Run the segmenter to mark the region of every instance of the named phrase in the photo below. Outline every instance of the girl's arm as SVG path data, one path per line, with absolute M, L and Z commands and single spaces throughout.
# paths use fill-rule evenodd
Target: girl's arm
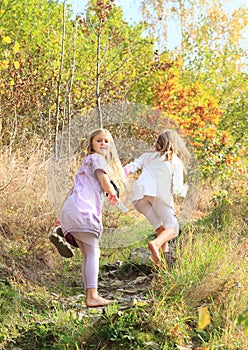
M 184 184 L 184 174 L 183 176 L 184 170 L 183 171 L 184 168 L 183 163 L 180 158 L 176 158 L 176 162 L 174 158 L 173 161 L 174 168 L 173 179 L 173 192 L 174 194 L 182 197 L 186 197 L 188 186 L 187 184 Z
M 97 169 L 95 172 L 95 173 L 100 184 L 104 192 L 108 194 L 108 201 L 113 205 L 117 204 L 119 200 L 117 197 L 117 194 L 113 186 L 110 181 L 109 176 L 101 169 Z
M 134 160 L 135 161 L 129 163 L 123 168 L 124 170 L 125 175 L 127 176 L 131 173 L 133 173 L 142 168 L 143 166 L 146 155 L 147 154 L 143 154 L 138 158 Z

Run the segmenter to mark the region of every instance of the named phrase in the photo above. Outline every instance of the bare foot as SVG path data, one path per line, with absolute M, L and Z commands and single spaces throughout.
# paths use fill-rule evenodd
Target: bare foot
M 94 298 L 88 298 L 86 301 L 86 306 L 89 307 L 99 307 L 106 306 L 112 303 L 116 302 L 116 300 L 109 300 L 99 296 L 98 296 Z
M 161 261 L 160 252 L 159 254 L 159 249 L 154 242 L 155 241 L 150 241 L 148 244 L 148 246 L 151 251 L 154 263 L 158 263 Z

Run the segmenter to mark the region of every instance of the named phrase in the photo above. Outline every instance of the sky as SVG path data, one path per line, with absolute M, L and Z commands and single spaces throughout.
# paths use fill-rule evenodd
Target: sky
M 115 4 L 120 7 L 121 7 L 123 11 L 124 19 L 129 23 L 139 22 L 142 18 L 140 13 L 139 6 L 140 1 L 132 0 L 115 0 Z M 180 40 L 180 35 L 179 30 L 173 22 L 169 28 L 168 37 L 168 49 L 172 49 L 179 44 Z M 222 3 L 227 12 L 232 13 L 236 9 L 240 7 L 248 7 L 248 0 L 223 0 Z M 66 2 L 72 4 L 73 13 L 75 16 L 79 13 L 83 13 L 89 0 L 69 0 Z M 248 29 L 246 32 L 246 37 L 248 42 Z M 248 46 L 246 41 L 245 45 Z

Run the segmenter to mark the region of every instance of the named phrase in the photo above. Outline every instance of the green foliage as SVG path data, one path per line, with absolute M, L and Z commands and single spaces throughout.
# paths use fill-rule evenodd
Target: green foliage
M 78 47 L 82 47 L 82 50 L 78 50 L 77 59 L 77 69 L 79 74 L 76 75 L 74 83 L 77 100 L 76 103 L 80 102 L 80 106 L 95 107 L 96 78 L 95 77 L 98 63 L 100 63 L 99 81 L 100 85 L 100 91 L 102 104 L 111 103 L 128 98 L 135 102 L 135 93 L 132 87 L 135 86 L 137 81 L 144 82 L 147 78 L 147 72 L 149 68 L 149 63 L 153 54 L 153 43 L 152 38 L 148 38 L 142 34 L 147 28 L 145 24 L 138 24 L 131 27 L 123 18 L 123 14 L 120 8 L 115 5 L 112 1 L 102 2 L 91 1 L 88 6 L 85 18 L 79 19 L 80 29 L 78 37 Z M 100 40 L 100 62 L 97 62 L 99 58 L 97 52 Z M 84 69 L 80 69 L 83 65 Z M 84 64 L 88 62 L 91 64 Z
M 106 312 L 102 319 L 98 324 L 96 330 L 87 342 L 87 346 L 93 349 L 103 338 L 105 346 L 112 349 L 146 349 L 145 343 L 156 339 L 153 334 L 153 329 L 149 325 L 150 316 L 147 307 L 137 305 L 136 307 L 128 309 L 123 312 L 118 310 L 118 306 L 111 306 L 106 309 Z M 145 333 L 149 328 L 149 334 L 145 335 Z
M 18 304 L 18 300 L 20 296 L 15 290 L 14 288 L 10 286 L 7 282 L 1 280 L 0 285 L 0 318 L 1 324 L 4 320 L 6 315 L 14 315 L 16 312 L 16 305 Z
M 228 191 L 224 190 L 220 190 L 215 193 L 213 193 L 213 196 L 211 200 L 213 208 L 212 210 L 205 220 L 206 224 L 208 222 L 210 226 L 216 229 L 221 230 L 222 230 L 226 228 L 226 227 L 230 225 L 232 217 L 231 213 L 232 207 L 233 204 L 231 199 L 230 198 Z
M 1 127 L 4 132 L 4 136 L 3 140 L 5 144 L 13 144 L 13 142 L 20 142 L 22 139 L 33 140 L 36 136 L 43 137 L 51 126 L 47 118 L 49 109 L 53 107 L 55 103 L 55 93 L 61 47 L 60 39 L 61 35 L 61 13 L 62 5 L 55 2 L 49 2 L 45 0 L 39 0 L 38 3 L 32 0 L 20 1 L 10 2 L 6 1 L 2 2 L 1 35 L 0 41 L 4 44 L 0 53 L 0 69 L 1 73 L 0 84 L 0 90 L 1 102 L 4 112 L 0 121 Z
M 152 62 L 152 68 L 149 91 L 146 97 L 150 96 L 149 102 L 153 101 L 156 107 L 164 111 L 165 116 L 174 119 L 181 129 L 187 136 L 191 142 L 198 157 L 201 171 L 205 178 L 213 176 L 221 177 L 232 170 L 238 161 L 245 161 L 244 152 L 246 148 L 247 141 L 247 55 L 242 44 L 244 30 L 247 26 L 247 9 L 243 8 L 237 10 L 231 17 L 224 11 L 221 2 L 208 3 L 201 1 L 194 1 L 187 5 L 192 11 L 184 11 L 185 4 L 180 4 L 173 14 L 180 13 L 182 35 L 182 42 L 181 49 L 174 55 L 167 51 L 157 56 L 156 62 Z M 192 22 L 191 15 L 197 6 L 205 8 L 197 20 Z M 158 16 L 158 5 L 155 0 L 150 7 L 155 9 L 154 16 Z M 168 7 L 168 11 L 172 11 L 168 3 L 164 1 Z M 164 18 L 168 19 L 168 14 L 163 14 Z
M 0 121 L 1 145 L 9 146 L 9 155 L 14 149 L 24 152 L 24 168 L 32 158 L 20 145 L 29 142 L 33 155 L 41 139 L 51 146 L 56 128 L 66 125 L 72 113 L 95 106 L 96 71 L 98 39 L 100 34 L 101 46 L 100 89 L 103 104 L 126 100 L 160 108 L 169 117 L 175 120 L 194 143 L 202 173 L 206 177 L 220 178 L 221 189 L 213 194 L 208 215 L 185 229 L 177 245 L 177 262 L 174 267 L 154 272 L 149 294 L 144 304 L 138 303 L 125 311 L 118 305 L 111 306 L 95 319 L 90 314 L 83 318 L 76 305 L 65 305 L 64 298 L 74 297 L 81 290 L 80 267 L 82 257 L 76 254 L 74 261 L 58 262 L 56 266 L 43 264 L 50 252 L 43 240 L 51 218 L 50 212 L 41 218 L 40 199 L 35 211 L 29 206 L 23 206 L 23 196 L 33 198 L 38 189 L 22 192 L 33 182 L 33 174 L 40 174 L 43 164 L 30 171 L 31 180 L 16 174 L 20 168 L 17 157 L 13 157 L 6 167 L 6 183 L 0 188 L 5 193 L 11 188 L 4 201 L 7 223 L 15 227 L 15 239 L 4 229 L 1 259 L 1 269 L 6 260 L 6 273 L 11 283 L 1 278 L 0 293 L 1 350 L 16 347 L 27 349 L 113 349 L 147 349 L 158 346 L 167 350 L 182 347 L 237 350 L 247 348 L 247 185 L 247 56 L 240 44 L 247 25 L 247 9 L 241 9 L 229 18 L 224 12 L 220 1 L 214 1 L 205 14 L 196 21 L 189 22 L 192 11 L 184 11 L 183 3 L 175 10 L 184 24 L 182 46 L 177 53 L 166 51 L 153 55 L 155 37 L 146 35 L 148 28 L 146 23 L 130 25 L 124 21 L 122 11 L 111 1 L 90 1 L 85 14 L 73 20 L 68 6 L 65 13 L 65 49 L 61 85 L 58 122 L 55 117 L 57 91 L 62 45 L 63 5 L 56 1 L 36 0 L 1 0 L 0 5 L 0 94 L 1 110 Z M 136 230 L 133 221 L 123 215 L 114 221 L 116 225 L 128 226 L 134 242 L 147 236 L 149 227 L 142 226 L 144 231 Z M 110 258 L 127 260 L 126 269 L 130 268 L 129 247 L 109 252 L 103 251 L 102 262 L 107 263 Z M 198 308 L 208 306 L 210 322 L 202 331 L 198 329 Z M 129 125 L 130 133 L 141 140 L 154 138 L 136 125 Z M 29 269 L 38 259 L 41 287 L 36 286 L 36 278 L 32 277 Z M 9 178 L 9 165 L 16 164 L 14 175 Z M 191 2 L 190 9 L 205 2 L 196 0 Z M 33 234 L 38 226 L 37 237 Z M 22 184 L 16 183 L 20 176 Z M 21 239 L 24 231 L 27 238 Z M 126 240 L 120 233 L 119 239 Z
M 246 336 L 248 336 L 248 308 L 244 310 L 238 317 L 238 322 L 239 324 L 244 326 Z
M 54 1 L 40 0 L 36 2 L 29 0 L 12 2 L 6 0 L 1 2 L 0 53 L 0 91 L 2 111 L 0 122 L 1 140 L 2 144 L 13 146 L 27 141 L 36 144 L 42 137 L 51 147 L 56 132 L 69 122 L 72 112 L 96 107 L 96 83 L 99 82 L 99 96 L 102 104 L 126 100 L 150 105 L 165 111 L 165 117 L 173 119 L 190 139 L 199 159 L 201 171 L 205 178 L 212 176 L 224 177 L 234 169 L 236 162 L 245 161 L 245 151 L 247 147 L 247 85 L 246 54 L 241 45 L 243 32 L 247 25 L 247 9 L 241 9 L 229 18 L 218 1 L 214 6 L 208 5 L 208 11 L 198 19 L 193 27 L 188 20 L 189 13 L 183 13 L 185 28 L 183 35 L 182 49 L 175 54 L 166 50 L 161 54 L 154 52 L 155 38 L 147 35 L 147 23 L 143 22 L 131 26 L 124 21 L 121 9 L 112 1 L 89 1 L 85 13 L 72 20 L 70 6 L 65 11 L 65 29 L 63 67 L 61 74 L 60 99 L 57 101 L 60 62 L 62 49 L 63 5 Z M 95 78 L 98 66 L 99 76 Z M 182 11 L 182 4 L 177 11 Z M 216 22 L 216 17 L 222 20 Z
M 68 318 L 65 314 L 60 314 L 61 319 L 54 323 L 54 320 L 50 321 L 38 323 L 31 327 L 22 335 L 18 341 L 22 344 L 27 344 L 27 349 L 40 349 L 38 348 L 47 349 L 75 349 L 79 348 L 80 344 L 80 339 L 83 339 L 84 333 L 84 327 L 81 321 L 76 318 L 72 316 Z
M 68 312 L 61 303 L 54 302 L 48 295 L 37 290 L 35 294 L 29 292 L 24 296 L 21 291 L 8 284 L 2 282 L 0 285 L 0 316 L 1 326 L 0 347 L 2 350 L 1 343 L 6 349 L 12 343 L 18 344 L 28 350 L 39 349 L 76 349 L 80 343 L 80 339 L 83 339 L 85 331 L 85 323 L 78 319 L 75 312 Z M 13 326 L 13 332 L 8 332 Z
M 132 27 L 124 21 L 122 11 L 115 5 L 108 1 L 105 7 L 103 2 L 89 3 L 86 15 L 72 20 L 70 10 L 65 10 L 65 37 L 62 43 L 63 13 L 63 5 L 56 2 L 26 0 L 25 8 L 22 1 L 16 0 L 10 7 L 7 2 L 2 3 L 3 10 L 2 21 L 0 29 L 0 41 L 4 48 L 0 52 L 0 92 L 2 109 L 3 113 L 0 120 L 0 130 L 4 136 L 2 142 L 7 145 L 34 139 L 44 138 L 49 142 L 53 141 L 55 129 L 67 124 L 72 112 L 96 107 L 96 76 L 97 66 L 100 62 L 99 81 L 102 104 L 111 103 L 128 98 L 135 99 L 137 94 L 133 88 L 137 81 L 141 82 L 146 80 L 150 62 L 153 52 L 153 40 L 143 35 L 146 28 L 145 24 L 138 24 Z M 99 33 L 101 42 L 100 48 L 101 52 L 100 59 L 97 54 L 98 40 Z M 64 48 L 62 73 L 59 71 L 62 52 L 62 44 Z M 60 95 L 58 100 L 58 85 L 60 81 Z M 95 14 L 99 12 L 98 24 Z M 18 27 L 18 37 L 14 29 Z
M 136 312 L 127 312 L 116 320 L 110 319 L 110 321 L 106 325 L 101 327 L 100 334 L 97 335 L 101 337 L 101 338 L 105 338 L 109 343 L 114 342 L 112 343 L 118 344 L 123 347 L 125 343 L 130 345 L 130 349 L 132 349 L 136 348 L 138 344 L 137 343 L 133 335 L 134 325 L 135 322 L 137 322 L 136 318 L 137 314 Z

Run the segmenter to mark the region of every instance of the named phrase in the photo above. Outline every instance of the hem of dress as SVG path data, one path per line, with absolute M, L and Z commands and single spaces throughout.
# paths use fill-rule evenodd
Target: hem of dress
M 102 231 L 91 229 L 87 227 L 80 227 L 76 228 L 70 228 L 66 230 L 63 231 L 65 236 L 66 234 L 76 232 L 78 233 L 79 232 L 85 232 L 94 234 L 98 239 L 101 236 L 102 232 Z M 63 230 L 63 226 L 62 229 Z
M 101 235 L 101 233 L 88 229 L 84 229 L 80 228 L 81 229 L 75 229 L 67 230 L 64 234 L 64 236 L 67 242 L 72 246 L 76 248 L 78 248 L 79 247 L 73 234 L 73 233 L 84 232 L 90 233 L 95 235 L 97 239 L 99 239 Z
M 146 196 L 148 196 L 156 198 L 158 197 L 153 195 L 148 194 L 144 194 L 144 195 L 138 198 L 132 199 L 132 205 L 133 203 L 134 207 L 137 202 L 138 201 L 142 199 Z M 171 204 L 170 202 L 170 204 L 162 199 L 161 199 L 165 205 L 166 204 L 169 207 L 173 209 L 175 212 L 175 208 L 174 203 Z

